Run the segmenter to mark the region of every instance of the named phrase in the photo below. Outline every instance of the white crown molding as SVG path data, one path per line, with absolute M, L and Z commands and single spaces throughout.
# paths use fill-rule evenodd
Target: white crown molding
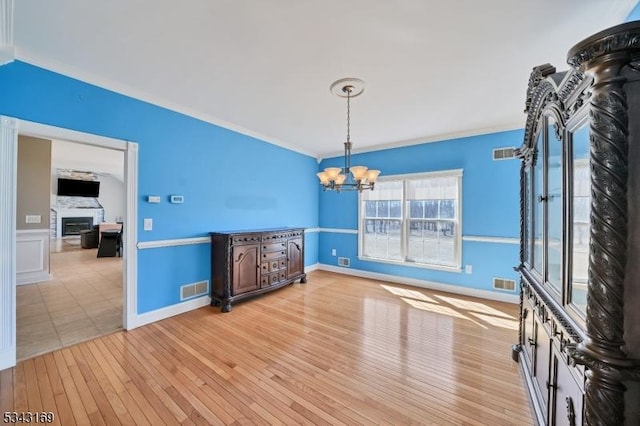
M 184 105 L 178 104 L 145 92 L 133 87 L 113 81 L 97 75 L 54 61 L 43 58 L 24 49 L 18 48 L 15 53 L 15 59 L 88 83 L 139 100 L 204 121 L 209 123 L 256 139 L 295 152 L 318 159 L 318 153 L 307 151 L 274 138 L 207 114 L 202 113 Z
M 355 154 L 379 151 L 383 150 L 423 144 L 448 141 L 448 140 L 464 138 L 520 129 L 524 129 L 524 123 L 520 121 L 516 122 L 506 122 L 500 125 L 482 128 L 447 133 L 431 136 L 381 144 L 369 147 L 352 149 L 352 155 Z M 319 157 L 319 161 L 330 158 L 340 157 L 344 156 L 344 152 L 335 151 Z
M 319 163 L 324 159 L 344 156 L 344 152 L 338 151 L 323 154 L 309 151 L 261 133 L 246 128 L 210 115 L 202 113 L 186 106 L 169 101 L 127 85 L 121 84 L 97 75 L 76 69 L 65 64 L 43 58 L 24 49 L 19 48 L 14 51 L 12 47 L 11 54 L 13 58 L 93 85 L 168 109 L 253 138 L 314 158 Z M 437 135 L 387 143 L 373 146 L 353 149 L 352 154 L 364 153 L 449 140 L 512 130 L 523 129 L 523 122 L 508 122 L 501 125 L 441 134 Z M 0 61 L 3 53 L 0 49 Z

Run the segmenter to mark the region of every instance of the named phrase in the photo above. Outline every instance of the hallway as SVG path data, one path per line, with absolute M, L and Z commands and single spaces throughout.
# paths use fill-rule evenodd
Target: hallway
M 79 238 L 51 239 L 51 263 L 52 279 L 46 282 L 17 286 L 16 299 L 17 357 L 19 361 L 122 329 L 122 309 L 123 301 L 122 278 L 123 259 L 119 257 L 96 258 L 97 249 L 81 249 Z

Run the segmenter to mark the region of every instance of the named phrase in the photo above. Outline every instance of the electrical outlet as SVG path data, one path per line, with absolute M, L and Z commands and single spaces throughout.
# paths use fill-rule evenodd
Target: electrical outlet
M 332 257 L 333 256 L 337 256 L 337 252 L 335 248 L 331 250 Z
M 153 220 L 150 218 L 145 218 L 143 222 L 143 227 L 144 231 L 151 231 L 153 227 Z
M 33 223 L 33 224 L 37 223 L 41 223 L 41 215 L 26 215 L 25 219 L 25 223 Z
M 465 266 L 465 273 L 467 274 L 471 274 L 472 272 L 472 265 L 468 264 L 466 265 Z

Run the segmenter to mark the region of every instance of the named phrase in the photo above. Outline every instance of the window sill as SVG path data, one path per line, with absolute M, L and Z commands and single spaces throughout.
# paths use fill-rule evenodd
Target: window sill
M 358 256 L 358 259 L 366 262 L 381 263 L 400 266 L 404 266 L 423 269 L 436 270 L 455 273 L 462 273 L 463 271 L 461 267 L 457 267 L 440 265 L 434 265 L 422 264 L 413 262 L 397 261 Z

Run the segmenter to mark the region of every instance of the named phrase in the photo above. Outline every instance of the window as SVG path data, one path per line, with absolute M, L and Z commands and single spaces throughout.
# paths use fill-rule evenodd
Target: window
M 449 171 L 387 177 L 380 179 L 374 191 L 365 191 L 360 194 L 359 255 L 363 259 L 401 263 L 419 266 L 460 270 L 461 233 L 460 224 L 461 186 L 462 170 Z

